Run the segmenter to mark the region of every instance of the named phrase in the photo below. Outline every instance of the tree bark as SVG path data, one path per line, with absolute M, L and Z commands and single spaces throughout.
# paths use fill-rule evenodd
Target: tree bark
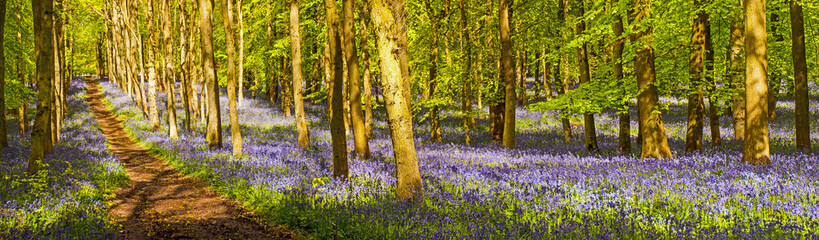
M 558 95 L 566 94 L 569 90 L 569 78 L 568 57 L 566 54 L 562 54 L 556 65 L 555 80 L 560 79 L 561 86 L 558 89 Z M 573 139 L 572 128 L 567 111 L 563 109 L 560 114 L 563 133 L 565 141 L 569 142 Z M 569 10 L 567 0 L 558 0 L 558 21 L 561 25 L 566 23 L 565 16 Z M 561 32 L 561 38 L 564 43 L 568 43 L 568 36 L 565 32 Z M 560 46 L 557 46 L 556 52 L 560 52 Z
M 614 76 L 615 82 L 623 83 L 623 60 L 622 56 L 625 43 L 619 39 L 623 35 L 624 29 L 622 17 L 618 15 L 616 18 L 613 28 L 614 34 L 616 38 L 614 43 L 612 55 L 613 55 L 613 69 L 612 73 Z M 627 99 L 622 102 L 622 112 L 618 114 L 619 123 L 618 142 L 619 151 L 621 155 L 627 155 L 631 154 L 631 117 L 629 111 L 629 103 Z M 627 88 L 623 87 L 623 91 L 624 95 L 627 94 Z
M 349 175 L 349 169 L 347 160 L 346 133 L 344 129 L 344 118 L 342 93 L 343 89 L 343 64 L 341 38 L 339 31 L 339 22 L 335 0 L 325 0 L 325 4 L 327 27 L 327 35 L 329 47 L 329 60 L 327 64 L 330 66 L 332 77 L 331 96 L 329 100 L 332 106 L 330 113 L 331 123 L 331 135 L 333 150 L 333 176 L 337 178 L 347 178 Z
M 672 154 L 669 147 L 661 115 L 654 112 L 659 110 L 658 102 L 659 98 L 655 83 L 656 77 L 654 59 L 654 48 L 639 42 L 653 31 L 649 28 L 641 32 L 637 33 L 632 41 L 642 45 L 637 51 L 635 66 L 638 85 L 638 88 L 642 90 L 638 97 L 639 119 L 643 139 L 642 144 L 642 158 L 671 158 Z M 651 0 L 637 0 L 635 5 L 636 15 L 635 21 L 638 23 L 649 17 L 649 13 L 651 6 Z
M 810 121 L 808 84 L 805 44 L 804 22 L 802 7 L 797 0 L 790 0 L 789 6 L 791 22 L 792 42 L 792 57 L 794 69 L 795 119 L 796 147 L 802 150 L 811 151 L 810 132 Z
M 238 75 L 238 105 L 242 106 L 244 97 L 243 93 L 244 87 L 244 35 L 243 18 L 243 0 L 237 0 L 237 16 L 238 18 L 236 22 L 238 29 Z
M 275 65 L 275 58 L 270 57 L 267 63 L 268 65 L 267 78 L 268 76 L 268 94 L 269 100 L 271 104 L 275 105 L 278 97 L 278 83 L 276 80 L 274 71 Z M 270 15 L 270 11 L 268 11 L 267 21 L 267 50 L 270 51 L 272 50 L 274 42 L 273 27 L 273 21 L 274 17 Z M 267 9 L 271 9 L 271 1 L 267 1 Z
M 370 155 L 370 151 L 367 138 L 361 101 L 361 94 L 360 75 L 359 62 L 355 40 L 355 33 L 354 0 L 344 0 L 342 9 L 343 15 L 342 31 L 344 36 L 343 41 L 345 51 L 344 52 L 347 64 L 347 70 L 349 85 L 349 103 L 350 119 L 353 130 L 353 134 L 355 145 L 355 153 L 361 158 L 367 159 Z
M 741 15 L 734 19 L 730 27 L 729 48 L 727 52 L 727 58 L 730 63 L 726 73 L 728 81 L 731 85 L 734 91 L 732 95 L 732 104 L 734 136 L 734 140 L 744 139 L 745 133 L 745 110 L 746 106 L 744 82 L 741 76 L 744 65 L 744 60 L 741 54 L 744 48 L 744 31 L 743 18 Z M 738 6 L 742 6 L 742 0 L 736 0 L 739 2 Z
M 465 60 L 463 68 L 464 70 L 462 79 L 463 83 L 462 102 L 463 123 L 465 142 L 468 146 L 471 141 L 470 134 L 471 128 L 473 128 L 475 124 L 475 120 L 472 116 L 472 83 L 470 77 L 472 74 L 472 57 L 471 38 L 470 31 L 467 26 L 469 21 L 468 8 L 464 0 L 459 0 L 459 6 L 461 18 L 460 25 L 461 39 L 461 50 L 465 56 Z
M 162 12 L 164 53 L 162 59 L 164 65 L 165 73 L 164 81 L 166 86 L 165 90 L 166 96 L 167 117 L 169 126 L 168 130 L 170 139 L 178 139 L 177 120 L 177 116 L 175 104 L 175 81 L 176 83 L 175 71 L 173 65 L 173 42 L 171 28 L 172 22 L 170 10 L 171 6 L 170 0 L 162 0 Z
M 381 82 L 386 100 L 386 105 L 396 164 L 396 177 L 397 181 L 396 192 L 398 199 L 405 200 L 410 199 L 419 203 L 423 198 L 423 183 L 420 176 L 419 168 L 413 136 L 412 119 L 407 96 L 404 92 L 408 92 L 405 77 L 401 69 L 402 52 L 406 54 L 406 49 L 401 48 L 401 39 L 406 39 L 406 20 L 403 9 L 404 5 L 403 0 L 395 0 L 386 3 L 382 0 L 372 0 L 372 21 L 376 27 L 378 48 L 381 70 Z
M 697 14 L 692 26 L 692 47 L 689 60 L 689 69 L 688 110 L 688 119 L 686 137 L 685 151 L 689 152 L 702 151 L 703 128 L 704 116 L 704 105 L 702 85 L 702 75 L 705 51 L 705 44 L 706 26 L 709 16 L 702 8 Z M 700 9 L 704 3 L 701 0 L 695 0 L 695 5 Z
M 309 134 L 306 122 L 304 108 L 304 103 L 302 95 L 303 90 L 302 83 L 303 82 L 302 71 L 301 49 L 299 27 L 299 4 L 298 0 L 290 0 L 290 31 L 291 49 L 292 63 L 293 89 L 295 105 L 295 123 L 298 133 L 298 144 L 300 148 L 305 149 L 309 147 Z
M 35 175 L 39 171 L 44 155 L 46 149 L 50 143 L 50 136 L 46 134 L 46 130 L 50 128 L 51 98 L 54 75 L 53 42 L 53 0 L 32 1 L 34 37 L 37 70 L 36 79 L 38 96 L 37 108 L 34 125 L 31 134 L 31 146 L 27 170 L 30 175 Z
M 200 37 L 201 47 L 203 76 L 207 90 L 207 100 L 208 104 L 207 111 L 207 129 L 206 138 L 210 149 L 222 148 L 222 143 L 220 113 L 219 101 L 218 82 L 216 73 L 214 67 L 213 38 L 212 29 L 212 22 L 213 0 L 199 0 L 200 22 Z
M 438 15 L 432 7 L 429 0 L 426 0 L 426 12 L 430 20 L 431 29 L 430 38 L 429 67 L 427 95 L 424 100 L 433 100 L 429 111 L 430 133 L 430 142 L 441 142 L 441 131 L 439 121 L 439 113 L 440 111 L 435 100 L 435 96 L 438 83 L 438 67 L 439 49 L 438 45 L 439 38 Z
M 767 58 L 767 40 L 765 6 L 765 0 L 745 0 L 745 28 L 746 32 L 745 41 L 746 49 L 745 53 L 746 65 L 745 77 L 746 101 L 746 125 L 745 138 L 743 146 L 743 161 L 755 165 L 770 164 L 769 138 L 768 127 L 768 104 L 767 69 L 768 65 Z
M 235 22 L 233 10 L 234 0 L 222 0 L 222 18 L 225 24 L 224 28 L 225 34 L 225 39 L 227 62 L 226 71 L 227 89 L 231 135 L 233 156 L 242 156 L 242 138 L 239 126 L 236 94 L 236 69 L 235 58 L 236 56 L 234 22 Z
M 713 146 L 721 147 L 721 138 L 718 109 L 718 95 L 716 82 L 713 76 L 714 68 L 714 62 L 715 58 L 714 55 L 713 42 L 711 34 L 711 26 L 710 21 L 705 21 L 705 28 L 705 83 L 708 91 L 709 107 L 709 126 L 711 134 L 711 142 Z
M 0 74 L 0 149 L 8 146 L 8 142 L 6 122 L 6 109 L 4 89 L 5 87 L 5 74 Z M 6 9 L 6 0 L 0 0 L 0 36 L 4 36 L 5 31 Z M 5 73 L 5 52 L 5 46 L 4 41 L 0 41 L 0 73 Z M 24 101 L 22 104 L 23 105 L 27 104 Z M 22 122 L 22 117 L 18 121 Z
M 154 61 L 155 57 L 155 47 L 156 41 L 154 37 L 156 35 L 153 18 L 154 5 L 153 0 L 150 0 L 150 4 L 146 12 L 146 19 L 148 19 L 147 34 L 147 55 L 146 66 L 148 73 L 148 112 L 151 132 L 160 130 L 160 126 L 159 119 L 157 101 L 157 70 Z
M 593 113 L 584 113 L 584 132 L 586 147 L 589 152 L 596 152 L 599 150 L 597 140 L 594 115 Z M 580 80 L 581 84 L 585 84 L 590 83 L 590 75 L 588 55 L 587 47 L 587 43 L 583 42 L 581 47 L 578 50 L 578 58 L 580 65 Z M 576 31 L 578 36 L 583 34 L 586 28 L 586 24 L 584 20 L 581 20 L 577 25 Z M 579 17 L 583 17 L 585 14 L 584 0 L 578 0 L 579 13 Z
M 366 139 L 370 139 L 372 135 L 373 127 L 372 128 L 373 120 L 372 91 L 370 65 L 370 47 L 368 41 L 369 37 L 368 24 L 369 26 L 370 11 L 369 0 L 364 0 L 360 13 L 360 26 L 361 32 L 360 41 L 363 75 L 362 73 L 363 86 L 362 97 L 364 100 L 364 115 L 365 137 Z
M 515 127 L 516 95 L 514 71 L 512 63 L 512 47 L 510 34 L 509 19 L 509 4 L 507 0 L 501 0 L 499 7 L 499 19 L 501 50 L 501 69 L 502 77 L 505 82 L 505 101 L 504 118 L 503 145 L 507 148 L 515 148 Z

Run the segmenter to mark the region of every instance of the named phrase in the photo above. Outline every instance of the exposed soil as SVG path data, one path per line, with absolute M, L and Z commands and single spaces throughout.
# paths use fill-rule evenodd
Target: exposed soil
M 125 166 L 127 175 L 132 181 L 129 185 L 118 189 L 109 214 L 113 222 L 122 226 L 118 236 L 127 239 L 298 239 L 296 235 L 285 226 L 269 226 L 251 212 L 242 208 L 235 202 L 227 199 L 215 192 L 205 183 L 199 179 L 181 173 L 161 159 L 155 157 L 128 136 L 121 123 L 104 103 L 96 82 L 89 81 L 86 100 L 94 114 L 106 139 L 109 143 L 109 147 Z

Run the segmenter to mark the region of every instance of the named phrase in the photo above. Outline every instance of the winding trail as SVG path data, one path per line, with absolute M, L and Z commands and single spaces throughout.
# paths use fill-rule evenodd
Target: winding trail
M 109 148 L 124 164 L 128 177 L 132 180 L 130 184 L 117 190 L 109 215 L 114 223 L 122 226 L 118 236 L 127 239 L 296 239 L 296 235 L 285 226 L 271 227 L 264 223 L 260 218 L 238 206 L 236 202 L 227 199 L 210 189 L 208 185 L 197 178 L 188 176 L 179 172 L 163 160 L 155 157 L 128 136 L 121 123 L 104 103 L 96 81 L 87 81 L 87 101 L 97 120 L 103 133 L 109 144 Z

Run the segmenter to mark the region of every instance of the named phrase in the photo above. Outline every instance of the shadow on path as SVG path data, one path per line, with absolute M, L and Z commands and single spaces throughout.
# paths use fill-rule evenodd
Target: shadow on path
M 163 160 L 155 157 L 130 138 L 120 122 L 104 103 L 97 82 L 88 81 L 87 96 L 86 101 L 93 112 L 105 137 L 108 141 L 110 150 L 116 155 L 125 166 L 127 175 L 132 181 L 129 185 L 118 189 L 109 214 L 113 223 L 123 225 L 118 236 L 127 239 L 295 239 L 294 233 L 283 226 L 271 227 L 265 224 L 259 217 L 239 207 L 237 203 L 224 198 L 212 190 L 201 180 L 182 174 Z

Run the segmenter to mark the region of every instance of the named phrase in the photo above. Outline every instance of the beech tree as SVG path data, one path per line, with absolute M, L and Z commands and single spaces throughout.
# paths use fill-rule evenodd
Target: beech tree
M 347 78 L 349 82 L 349 103 L 350 119 L 352 123 L 355 146 L 355 153 L 362 158 L 369 158 L 370 152 L 365 126 L 362 106 L 361 101 L 362 96 L 361 92 L 359 60 L 355 40 L 354 0 L 343 0 L 343 8 L 342 6 L 343 18 L 342 28 L 344 39 L 344 56 L 347 64 Z
M 768 62 L 766 21 L 765 8 L 765 0 L 745 0 L 744 10 L 745 30 L 745 58 L 746 62 L 745 75 L 745 96 L 746 102 L 745 117 L 746 125 L 743 147 L 743 161 L 755 165 L 770 164 L 768 121 L 768 97 L 767 74 Z
M 408 93 L 406 76 L 402 69 L 402 54 L 407 49 L 401 49 L 406 38 L 406 20 L 403 0 L 395 0 L 387 2 L 380 0 L 371 0 L 372 12 L 371 17 L 376 30 L 378 50 L 381 72 L 381 83 L 384 95 L 396 166 L 396 177 L 397 181 L 396 192 L 397 197 L 402 200 L 411 199 L 419 202 L 423 197 L 423 183 L 420 176 L 418 161 L 413 137 L 412 122 L 410 111 L 410 103 L 404 101 L 410 100 Z
M 224 24 L 226 53 L 227 57 L 226 75 L 227 81 L 227 89 L 229 112 L 231 135 L 233 153 L 236 157 L 242 155 L 242 137 L 238 120 L 236 79 L 236 66 L 235 62 L 236 56 L 234 22 L 234 0 L 222 0 L 222 13 Z
M 515 148 L 515 125 L 516 99 L 515 80 L 513 67 L 512 56 L 509 22 L 509 2 L 506 0 L 501 0 L 499 7 L 499 17 L 501 49 L 500 71 L 505 83 L 505 97 L 503 133 L 503 145 L 508 148 Z
M 803 13 L 802 7 L 798 0 L 789 0 L 789 6 L 791 23 L 792 41 L 792 56 L 794 71 L 795 107 L 795 118 L 796 146 L 801 149 L 811 151 L 810 132 L 810 119 L 808 87 L 807 83 L 808 81 L 804 26 Z
M 304 103 L 302 95 L 303 91 L 302 83 L 303 81 L 302 73 L 301 46 L 301 36 L 299 33 L 299 0 L 290 0 L 290 30 L 291 50 L 292 64 L 293 86 L 293 90 L 295 106 L 295 124 L 297 128 L 298 136 L 298 145 L 303 149 L 309 147 L 309 134 L 306 122 L 304 108 Z
M 343 88 L 343 65 L 341 39 L 339 28 L 340 23 L 338 17 L 335 0 L 324 0 L 325 4 L 328 46 L 329 51 L 327 64 L 330 70 L 332 78 L 327 80 L 330 82 L 329 105 L 331 105 L 330 114 L 331 137 L 333 149 L 333 176 L 339 178 L 347 178 L 349 175 L 349 169 L 347 160 L 346 133 L 344 126 L 344 115 L 342 94 Z
M 199 0 L 200 22 L 199 21 L 200 35 L 200 44 L 202 59 L 202 65 L 204 82 L 207 93 L 207 125 L 206 138 L 210 149 L 221 148 L 222 143 L 219 99 L 218 82 L 216 72 L 214 68 L 213 39 L 212 28 L 212 20 L 213 0 Z
M 31 134 L 31 146 L 27 170 L 30 175 L 36 174 L 39 169 L 47 149 L 50 149 L 51 140 L 49 132 L 50 127 L 50 121 L 52 90 L 54 76 L 53 41 L 53 19 L 54 9 L 53 0 L 43 0 L 41 1 L 32 1 L 32 7 L 34 27 L 34 39 L 36 56 L 37 78 L 37 109 L 34 123 Z

